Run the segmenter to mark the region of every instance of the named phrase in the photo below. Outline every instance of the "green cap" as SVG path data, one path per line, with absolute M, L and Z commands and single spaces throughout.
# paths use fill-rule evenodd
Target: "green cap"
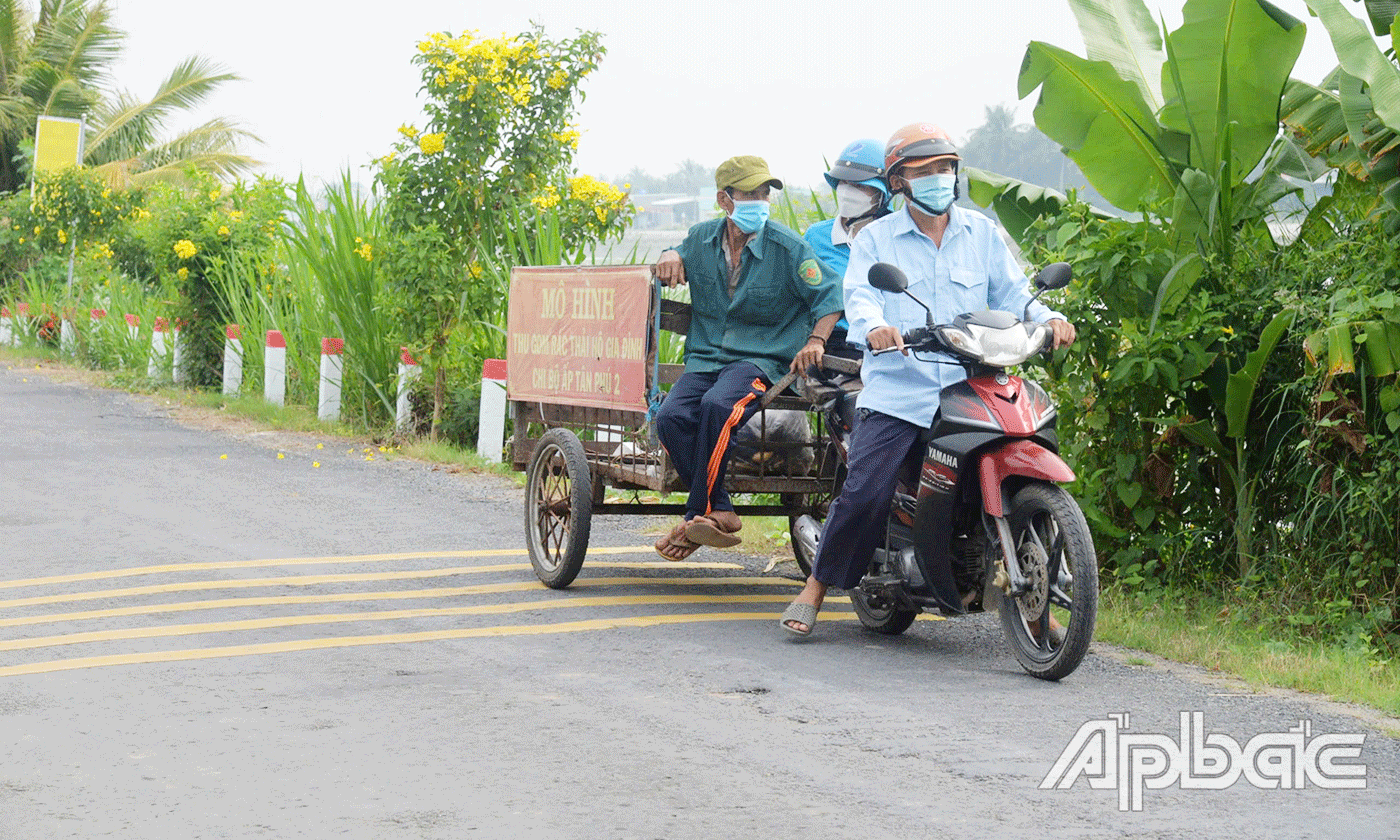
M 766 184 L 772 184 L 775 189 L 782 189 L 783 185 L 780 180 L 772 176 L 764 159 L 756 156 L 735 156 L 721 163 L 716 170 L 716 181 L 717 189 L 725 189 L 731 187 L 746 192 L 751 192 Z

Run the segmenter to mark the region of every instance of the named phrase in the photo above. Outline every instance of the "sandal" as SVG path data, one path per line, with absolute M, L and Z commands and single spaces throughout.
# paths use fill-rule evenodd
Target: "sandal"
M 784 611 L 780 620 L 780 625 L 784 630 L 801 637 L 809 636 L 815 626 L 819 608 L 812 604 L 799 602 L 793 602 Z M 791 621 L 805 625 L 807 629 L 801 630 L 787 623 Z
M 685 535 L 685 530 L 688 523 L 682 522 L 673 528 L 670 532 L 655 543 L 654 548 L 657 554 L 667 561 L 678 562 L 687 558 L 699 548 L 700 544 L 687 539 Z
M 736 546 L 742 542 L 741 538 L 723 528 L 713 519 L 707 516 L 695 516 L 686 525 L 684 531 L 684 537 L 689 541 L 702 545 L 718 548 L 728 548 Z

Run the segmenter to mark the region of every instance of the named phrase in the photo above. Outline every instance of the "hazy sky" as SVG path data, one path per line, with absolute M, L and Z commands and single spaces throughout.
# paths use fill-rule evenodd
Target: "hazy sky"
M 773 173 L 797 185 L 817 185 L 823 166 L 849 141 L 865 135 L 883 140 L 898 127 L 914 121 L 936 121 L 958 140 L 983 121 L 985 105 L 1012 104 L 1027 123 L 1034 102 L 1016 100 L 1016 76 L 1028 41 L 1041 40 L 1084 54 L 1074 17 L 1063 0 L 974 0 L 960 3 L 750 2 L 671 0 L 656 3 L 540 0 L 403 0 L 252 0 L 217 4 L 184 0 L 114 0 L 120 24 L 131 33 L 115 84 L 147 98 L 177 61 L 194 52 L 215 59 L 241 75 L 201 114 L 235 116 L 266 142 L 252 151 L 273 175 L 330 179 L 348 164 L 366 182 L 365 164 L 388 151 L 400 123 L 419 122 L 418 72 L 410 62 L 417 42 L 430 32 L 519 33 L 536 20 L 556 39 L 582 28 L 601 31 L 608 54 L 585 86 L 577 167 L 590 175 L 621 175 L 636 165 L 661 176 L 687 157 L 711 166 L 736 153 L 766 156 Z M 1294 75 L 1316 83 L 1335 65 L 1335 55 L 1319 21 L 1309 18 L 1302 0 L 1274 1 L 1309 24 L 1307 42 Z M 1180 18 L 1180 2 L 1147 2 L 1175 28 Z

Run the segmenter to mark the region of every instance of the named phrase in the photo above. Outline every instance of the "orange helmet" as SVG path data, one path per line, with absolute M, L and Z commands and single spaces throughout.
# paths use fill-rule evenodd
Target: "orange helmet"
M 895 173 L 898 168 L 907 165 L 917 165 L 937 158 L 951 158 L 955 161 L 960 161 L 958 150 L 949 137 L 941 128 L 931 123 L 914 123 L 897 130 L 887 142 L 885 150 L 885 174 L 887 178 Z

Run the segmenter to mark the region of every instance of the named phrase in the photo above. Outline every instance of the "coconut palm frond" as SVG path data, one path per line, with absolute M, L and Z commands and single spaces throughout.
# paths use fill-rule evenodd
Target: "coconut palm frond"
M 112 9 L 106 0 L 91 5 L 85 2 L 56 3 L 52 18 L 46 22 L 42 14 L 36 28 L 32 52 L 32 59 L 52 65 L 63 77 L 75 79 L 88 86 L 97 85 L 105 79 L 109 67 L 119 56 L 125 33 L 115 25 Z
M 128 184 L 133 187 L 142 187 L 157 183 L 168 183 L 182 187 L 189 183 L 189 173 L 192 169 L 210 172 L 222 177 L 234 177 L 248 173 L 260 166 L 261 162 L 245 155 L 231 154 L 208 153 L 190 157 L 131 175 Z
M 175 112 L 190 109 L 200 104 L 225 82 L 241 80 L 238 76 L 206 58 L 196 55 L 180 63 L 162 83 L 152 99 L 142 102 L 128 94 L 122 94 L 109 112 L 97 114 L 94 122 L 101 126 L 89 141 L 94 154 L 102 154 L 104 160 L 114 159 L 121 153 L 109 154 L 99 152 L 111 138 L 126 132 L 131 136 L 150 141 L 154 128 Z
M 222 176 L 238 176 L 261 165 L 260 161 L 236 151 L 238 145 L 246 141 L 261 142 L 259 138 L 226 118 L 217 118 L 159 145 L 149 146 L 138 153 L 123 158 L 103 160 L 94 170 L 115 186 L 140 185 L 157 181 L 180 184 L 187 180 L 183 171 L 190 166 Z
M 20 69 L 28 43 L 27 31 L 30 23 L 26 9 L 18 0 L 0 0 L 0 91 L 9 91 L 11 80 Z

